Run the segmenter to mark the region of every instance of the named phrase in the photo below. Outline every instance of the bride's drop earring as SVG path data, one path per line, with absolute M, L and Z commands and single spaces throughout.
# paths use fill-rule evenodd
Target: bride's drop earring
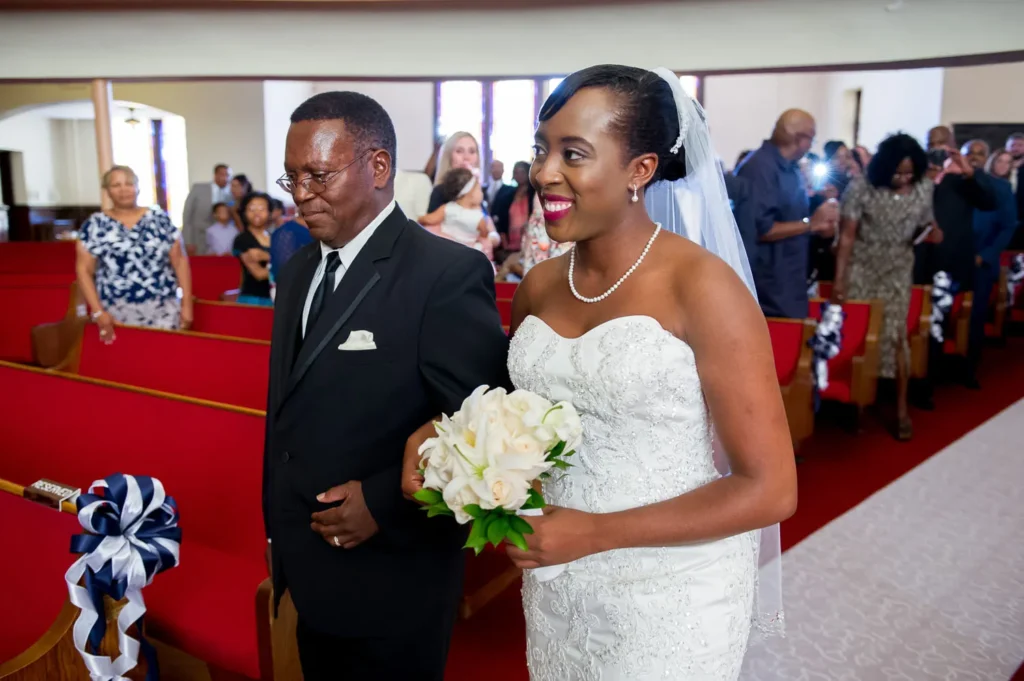
M 631 200 L 632 203 L 636 203 L 639 201 L 638 194 L 638 189 L 636 185 L 632 186 L 633 194 Z

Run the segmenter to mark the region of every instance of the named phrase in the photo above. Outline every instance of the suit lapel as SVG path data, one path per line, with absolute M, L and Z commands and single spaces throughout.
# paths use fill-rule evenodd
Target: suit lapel
M 285 402 L 322 352 L 327 349 L 372 289 L 382 279 L 377 263 L 390 257 L 395 242 L 409 221 L 397 206 L 391 214 L 379 227 L 357 256 L 351 266 L 345 273 L 338 287 L 328 298 L 323 312 L 312 329 L 308 330 L 294 363 L 281 404 Z M 295 306 L 299 311 L 299 324 L 304 303 L 304 296 Z M 308 290 L 316 265 L 308 277 L 304 293 Z
M 296 279 L 296 285 L 289 291 L 288 300 L 284 302 L 285 319 L 283 323 L 285 336 L 283 360 L 286 364 L 282 375 L 287 377 L 292 372 L 295 365 L 297 346 L 301 338 L 301 326 L 304 307 L 309 288 L 320 262 L 321 256 L 318 242 L 311 247 L 304 249 L 305 260 Z

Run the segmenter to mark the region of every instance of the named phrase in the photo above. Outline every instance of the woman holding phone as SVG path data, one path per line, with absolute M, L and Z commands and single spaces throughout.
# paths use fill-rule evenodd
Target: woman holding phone
M 933 210 L 934 183 L 924 176 L 929 165 L 926 153 L 915 139 L 905 134 L 896 134 L 883 141 L 868 165 L 864 176 L 852 179 L 844 195 L 841 210 L 841 224 L 832 302 L 842 305 L 848 297 L 864 300 L 881 299 L 885 305 L 880 347 L 879 376 L 886 378 L 895 378 L 897 383 L 898 440 L 910 440 L 913 430 L 908 410 L 909 353 L 906 322 L 909 310 L 914 264 L 914 244 L 920 241 L 939 242 L 943 235 L 935 225 Z

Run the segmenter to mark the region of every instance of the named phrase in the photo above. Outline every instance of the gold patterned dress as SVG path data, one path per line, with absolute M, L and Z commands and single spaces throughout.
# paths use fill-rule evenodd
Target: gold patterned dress
M 895 378 L 898 351 L 910 355 L 906 332 L 914 265 L 913 240 L 916 231 L 934 221 L 933 208 L 934 183 L 925 178 L 913 186 L 909 194 L 898 194 L 888 187 L 874 187 L 861 176 L 851 182 L 843 196 L 841 210 L 842 218 L 859 222 L 848 272 L 848 296 L 852 299 L 865 300 L 878 299 L 884 302 L 883 326 L 880 341 L 880 377 Z

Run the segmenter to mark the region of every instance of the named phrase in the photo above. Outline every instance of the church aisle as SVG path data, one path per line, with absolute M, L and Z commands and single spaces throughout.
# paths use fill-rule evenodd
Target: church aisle
M 753 681 L 832 679 L 902 679 L 917 681 L 928 679 L 989 680 L 1010 679 L 1024 657 L 1024 530 L 1024 508 L 1017 499 L 1024 469 L 1019 445 L 1024 428 L 1023 399 L 785 553 L 784 592 L 788 621 L 786 639 L 754 645 L 748 654 L 742 679 Z

